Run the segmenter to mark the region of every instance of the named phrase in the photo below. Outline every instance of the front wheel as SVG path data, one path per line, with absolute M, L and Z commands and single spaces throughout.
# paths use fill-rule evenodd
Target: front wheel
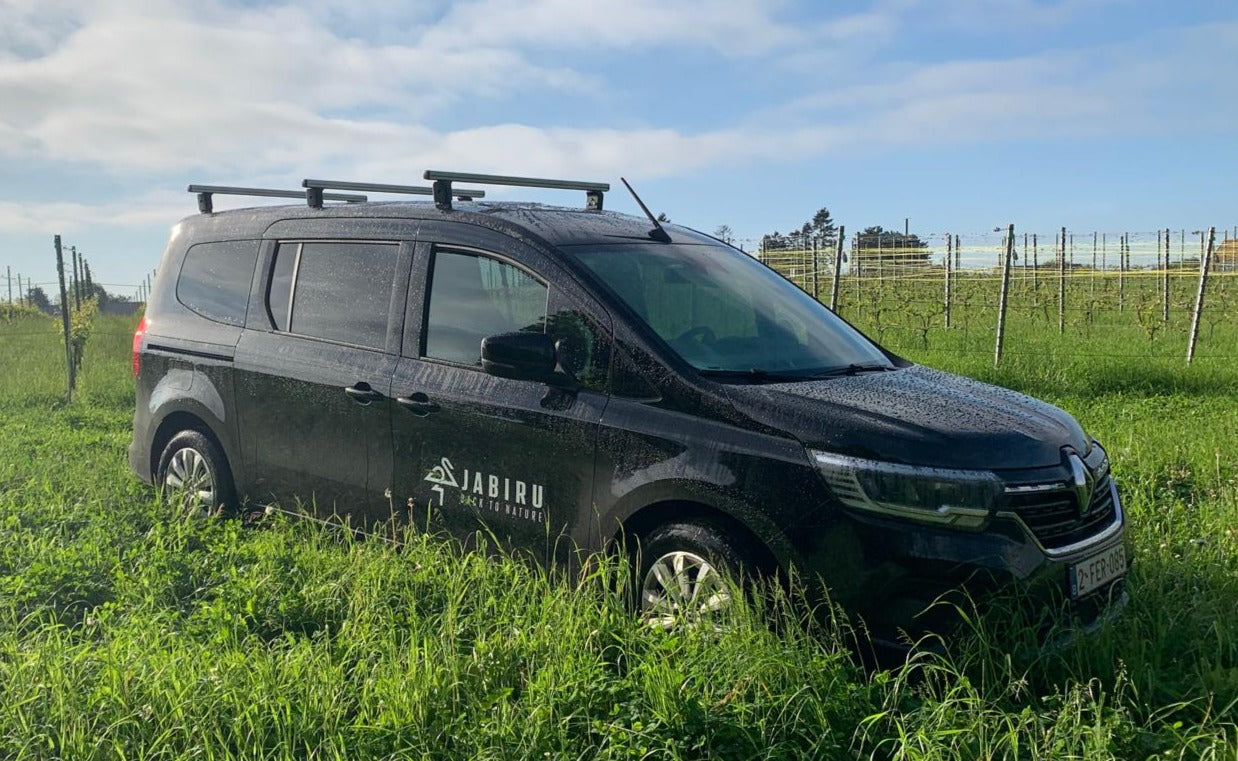
M 737 574 L 754 570 L 743 547 L 713 524 L 695 521 L 666 524 L 651 531 L 641 543 L 636 565 L 639 615 L 650 626 L 670 628 L 682 623 L 692 623 L 718 614 L 732 605 L 735 592 L 733 580 Z
M 165 447 L 159 461 L 157 482 L 164 494 L 181 505 L 186 514 L 204 515 L 231 512 L 236 504 L 234 487 L 226 458 L 214 443 L 199 431 L 187 430 L 175 435 Z

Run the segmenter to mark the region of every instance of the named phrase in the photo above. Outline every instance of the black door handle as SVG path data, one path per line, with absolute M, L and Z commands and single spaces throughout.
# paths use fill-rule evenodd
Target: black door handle
M 397 397 L 396 402 L 416 416 L 423 417 L 440 410 L 439 406 L 431 402 L 426 394 L 418 392 L 405 397 Z
M 359 382 L 354 385 L 344 388 L 344 392 L 360 404 L 364 406 L 376 401 L 383 399 L 383 395 L 379 392 L 374 390 L 367 382 Z

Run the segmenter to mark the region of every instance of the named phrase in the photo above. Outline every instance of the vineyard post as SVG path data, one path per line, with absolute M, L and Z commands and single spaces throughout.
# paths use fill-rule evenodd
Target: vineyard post
M 808 236 L 801 235 L 801 247 L 799 255 L 799 260 L 801 269 L 802 289 L 806 292 L 816 293 L 812 286 L 812 272 L 810 271 L 813 265 L 813 254 L 812 243 Z
M 70 246 L 70 253 L 72 272 L 68 286 L 74 298 L 74 309 L 80 308 L 80 303 L 81 297 L 80 292 L 78 270 L 78 260 L 75 246 Z
M 878 293 L 881 294 L 883 289 L 883 276 L 884 254 L 882 247 L 882 240 L 883 234 L 877 234 L 877 271 Z
M 947 330 L 951 325 L 951 282 L 953 251 L 952 241 L 953 239 L 951 234 L 946 234 L 947 249 L 944 264 L 944 325 Z
M 60 235 L 54 235 L 54 243 L 59 283 L 60 301 L 62 324 L 65 346 L 68 377 L 68 393 L 70 400 L 75 387 L 75 364 L 73 354 L 73 345 L 71 340 L 68 295 L 65 282 L 64 261 Z
M 26 305 L 26 297 L 25 292 L 22 287 L 22 277 L 20 273 L 18 275 L 18 300 L 21 305 Z
M 1039 288 L 1038 283 L 1038 234 L 1033 234 L 1032 239 L 1032 251 L 1033 271 L 1032 275 L 1033 289 L 1038 292 Z M 1038 293 L 1036 300 L 1038 303 Z
M 1028 263 L 1028 247 L 1029 235 L 1025 231 L 1023 238 L 1023 252 L 1022 263 L 1023 275 L 1021 279 L 1023 282 L 1025 288 L 1026 284 Z
M 961 268 L 961 237 L 956 234 L 954 239 L 955 257 L 955 265 L 954 269 L 956 274 Z
M 1097 266 L 1098 240 L 1098 233 L 1094 231 L 1093 236 L 1092 259 L 1092 269 L 1090 281 L 1090 295 L 1094 300 L 1095 294 L 1095 289 Z
M 857 235 L 856 239 L 853 238 L 852 247 L 851 273 L 855 287 L 855 296 L 857 305 L 859 304 L 861 295 L 860 277 L 862 273 L 859 259 L 857 257 L 859 250 L 859 243 L 860 235 Z
M 1005 255 L 1002 265 L 1002 278 L 999 302 L 998 320 L 995 345 L 994 366 L 999 366 L 1003 349 L 1004 333 L 1011 264 L 1014 253 L 1014 225 L 1010 223 L 1005 243 Z
M 839 226 L 837 245 L 834 260 L 833 275 L 831 287 L 830 309 L 836 312 L 840 285 L 841 267 L 843 257 L 845 233 L 845 226 Z
M 1119 238 L 1119 250 L 1118 254 L 1119 262 L 1119 311 L 1124 310 L 1125 280 L 1125 257 L 1126 233 Z
M 1168 322 L 1169 318 L 1170 298 L 1170 279 L 1169 275 L 1170 265 L 1170 229 L 1166 228 L 1164 232 L 1165 250 L 1165 256 L 1163 278 L 1163 290 L 1162 317 L 1163 321 Z
M 1155 294 L 1158 305 L 1161 299 L 1162 279 L 1160 274 L 1161 264 L 1162 238 L 1160 230 L 1158 228 L 1157 233 L 1156 265 L 1154 269 L 1155 275 Z
M 71 249 L 74 254 L 74 258 L 76 265 L 75 283 L 76 293 L 76 304 L 79 309 L 82 301 L 85 297 L 84 286 L 84 256 L 76 251 L 76 247 L 72 245 Z
M 1065 272 L 1067 237 L 1066 228 L 1062 226 L 1059 240 L 1060 246 L 1057 257 L 1058 263 L 1058 299 L 1059 333 L 1064 333 L 1065 305 L 1066 294 L 1065 291 Z
M 8 291 L 8 302 L 11 306 L 13 302 L 12 295 L 12 279 L 11 266 L 6 266 L 7 281 Z
M 1207 281 L 1215 240 L 1215 227 L 1210 227 L 1208 233 L 1208 242 L 1206 250 L 1201 260 L 1199 282 L 1196 301 L 1193 313 L 1187 353 L 1187 361 L 1189 365 L 1193 360 L 1197 340 L 1199 324 L 1204 300 Z
M 1070 243 L 1068 264 L 1067 269 L 1067 273 L 1072 282 L 1074 279 L 1074 260 L 1075 246 L 1074 235 L 1072 232 L 1069 236 Z
M 811 266 L 812 268 L 812 292 L 814 299 L 818 299 L 819 295 L 818 265 L 819 257 L 819 238 L 814 236 L 812 242 Z

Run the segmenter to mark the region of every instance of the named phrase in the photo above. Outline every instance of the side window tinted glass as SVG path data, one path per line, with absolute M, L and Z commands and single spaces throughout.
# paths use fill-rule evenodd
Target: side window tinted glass
M 433 258 L 426 335 L 425 356 L 470 365 L 480 365 L 480 341 L 489 335 L 517 331 L 545 331 L 548 288 L 524 270 L 489 257 L 460 253 L 436 251 Z
M 398 251 L 398 245 L 381 243 L 307 243 L 298 244 L 281 244 L 277 250 L 268 300 L 271 315 L 277 328 L 304 335 L 374 348 L 384 348 Z M 282 283 L 292 281 L 290 307 L 283 300 L 287 289 Z
M 188 249 L 177 281 L 176 292 L 179 301 L 197 314 L 218 322 L 239 326 L 244 325 L 251 284 L 256 264 L 259 245 L 257 241 L 229 241 L 194 245 Z
M 293 273 L 300 250 L 300 244 L 279 244 L 273 264 L 267 299 L 268 316 L 276 329 L 282 331 L 288 330 L 289 309 L 291 305 L 291 296 Z
M 562 300 L 560 292 L 551 295 L 551 305 L 546 323 L 546 331 L 555 341 L 561 366 L 577 378 L 583 389 L 603 393 L 607 392 L 611 349 L 611 343 L 606 331 L 585 311 Z

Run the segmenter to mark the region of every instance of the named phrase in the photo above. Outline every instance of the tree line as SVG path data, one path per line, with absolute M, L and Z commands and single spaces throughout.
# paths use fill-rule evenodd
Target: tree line
M 920 266 L 928 264 L 930 253 L 928 243 L 912 232 L 887 229 L 879 225 L 866 227 L 852 238 L 852 251 L 856 259 L 864 261 L 885 261 L 904 266 Z M 799 250 L 811 248 L 815 245 L 828 256 L 835 250 L 838 240 L 838 229 L 827 207 L 822 207 L 797 229 L 785 234 L 778 231 L 766 234 L 761 239 L 761 251 Z M 724 225 L 719 228 L 729 233 L 729 228 Z M 716 231 L 715 236 L 727 240 Z

